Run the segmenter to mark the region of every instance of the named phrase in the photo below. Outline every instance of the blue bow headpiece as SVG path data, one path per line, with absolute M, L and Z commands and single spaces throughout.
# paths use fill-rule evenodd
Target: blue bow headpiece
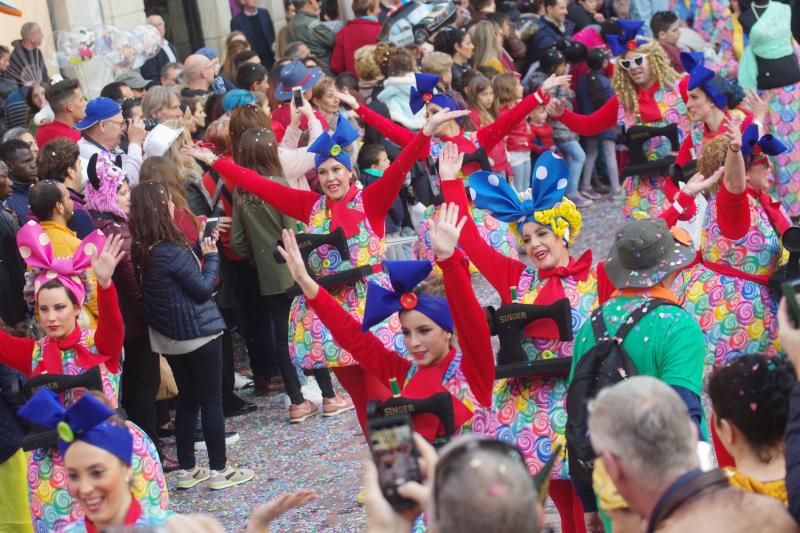
M 339 114 L 338 116 L 336 129 L 332 136 L 328 132 L 324 131 L 308 149 L 308 152 L 315 154 L 315 166 L 318 167 L 330 158 L 333 158 L 340 162 L 348 168 L 348 170 L 352 170 L 352 166 L 350 156 L 344 149 L 358 139 L 360 135 L 343 115 Z
M 506 180 L 491 172 L 479 171 L 470 175 L 468 179 L 469 192 L 476 207 L 489 211 L 496 218 L 516 226 L 518 232 L 527 221 L 550 227 L 554 233 L 569 243 L 573 241 L 580 229 L 581 223 L 580 215 L 571 202 L 565 201 L 564 197 L 569 177 L 569 170 L 564 160 L 553 152 L 545 151 L 537 160 L 531 178 L 530 199 L 522 199 L 514 189 Z
M 393 291 L 386 289 L 371 281 L 368 283 L 368 287 L 362 327 L 362 331 L 367 331 L 373 326 L 381 322 L 396 312 L 415 310 L 425 315 L 448 332 L 454 332 L 453 322 L 446 298 L 429 295 L 417 295 L 412 292 L 415 287 L 429 275 L 432 269 L 431 263 L 427 261 L 384 261 L 383 264 L 388 274 Z
M 681 62 L 689 76 L 688 85 L 689 90 L 697 88 L 701 88 L 716 106 L 724 110 L 727 105 L 727 97 L 711 81 L 715 79 L 715 73 L 711 70 L 704 66 L 704 58 L 696 53 L 692 54 L 683 51 L 680 55 Z
M 440 93 L 433 94 L 440 77 L 435 75 L 422 73 L 415 73 L 416 87 L 412 87 L 410 91 L 410 96 L 409 105 L 413 113 L 417 113 L 424 107 L 426 103 L 434 103 L 443 108 L 447 108 L 452 111 L 458 109 L 453 98 L 448 95 Z
M 623 35 L 609 34 L 605 36 L 613 56 L 618 56 L 628 51 L 637 49 L 638 47 L 646 44 L 651 41 L 644 39 L 636 39 L 637 36 L 643 36 L 642 29 L 645 21 L 639 20 L 617 20 L 616 23 L 623 29 Z
M 751 124 L 745 130 L 742 136 L 742 151 L 744 155 L 755 157 L 763 155 L 775 156 L 785 152 L 788 148 L 780 141 L 771 134 L 766 134 L 759 138 L 759 132 L 757 124 Z
M 133 447 L 132 436 L 128 429 L 124 426 L 107 422 L 108 418 L 115 414 L 114 411 L 87 393 L 73 405 L 65 410 L 58 396 L 48 389 L 40 389 L 17 413 L 33 423 L 47 428 L 56 429 L 59 437 L 58 445 L 62 458 L 71 444 L 79 440 L 110 452 L 126 464 L 131 465 Z

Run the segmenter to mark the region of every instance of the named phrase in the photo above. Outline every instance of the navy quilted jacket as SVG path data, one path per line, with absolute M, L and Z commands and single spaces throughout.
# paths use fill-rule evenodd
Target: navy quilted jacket
M 187 340 L 219 333 L 225 329 L 225 323 L 212 297 L 216 284 L 216 279 L 219 267 L 219 256 L 215 253 L 204 255 L 202 269 L 195 253 L 190 248 L 163 241 L 153 246 L 150 255 L 148 268 L 143 272 L 141 288 L 149 325 L 160 333 L 174 340 Z

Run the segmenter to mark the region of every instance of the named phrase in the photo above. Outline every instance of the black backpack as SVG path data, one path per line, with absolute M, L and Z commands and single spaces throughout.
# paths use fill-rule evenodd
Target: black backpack
M 578 362 L 567 392 L 567 421 L 565 431 L 567 443 L 570 477 L 576 481 L 591 485 L 592 481 L 593 463 L 595 456 L 589 437 L 588 422 L 588 404 L 604 388 L 638 374 L 635 364 L 622 346 L 624 339 L 632 329 L 648 312 L 665 305 L 676 305 L 671 302 L 661 299 L 648 299 L 630 314 L 613 338 L 609 337 L 602 314 L 602 307 L 598 308 L 591 316 L 592 331 L 597 342 Z

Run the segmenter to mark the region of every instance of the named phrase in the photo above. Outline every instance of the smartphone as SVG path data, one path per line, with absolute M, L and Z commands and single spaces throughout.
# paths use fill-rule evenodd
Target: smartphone
M 209 237 L 211 237 L 214 231 L 219 225 L 219 218 L 213 217 L 207 219 L 202 238 L 204 240 Z
M 800 304 L 798 301 L 798 290 L 800 290 L 800 279 L 795 279 L 797 280 L 788 281 L 781 284 L 782 293 L 787 302 L 789 312 L 790 316 L 794 323 L 795 327 L 800 327 Z
M 416 502 L 404 498 L 397 493 L 397 488 L 407 482 L 412 481 L 421 482 L 421 473 L 419 467 L 419 453 L 414 443 L 410 414 L 381 417 L 372 419 L 368 421 L 369 444 L 378 473 L 380 487 L 383 495 L 396 511 L 417 506 Z
M 303 105 L 303 91 L 301 87 L 294 87 L 292 90 L 293 99 L 295 108 L 299 110 Z

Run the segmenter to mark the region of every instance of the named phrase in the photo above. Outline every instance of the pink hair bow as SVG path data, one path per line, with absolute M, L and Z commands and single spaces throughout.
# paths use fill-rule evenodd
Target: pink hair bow
M 83 239 L 73 257 L 55 258 L 49 238 L 40 225 L 33 221 L 28 221 L 17 234 L 17 242 L 21 256 L 30 267 L 44 270 L 42 274 L 37 275 L 34 281 L 34 294 L 37 295 L 42 285 L 53 279 L 58 279 L 75 297 L 79 305 L 83 305 L 85 298 L 85 288 L 80 276 L 84 272 L 91 267 L 92 259 L 100 253 L 105 245 L 106 237 L 100 230 L 96 230 Z

